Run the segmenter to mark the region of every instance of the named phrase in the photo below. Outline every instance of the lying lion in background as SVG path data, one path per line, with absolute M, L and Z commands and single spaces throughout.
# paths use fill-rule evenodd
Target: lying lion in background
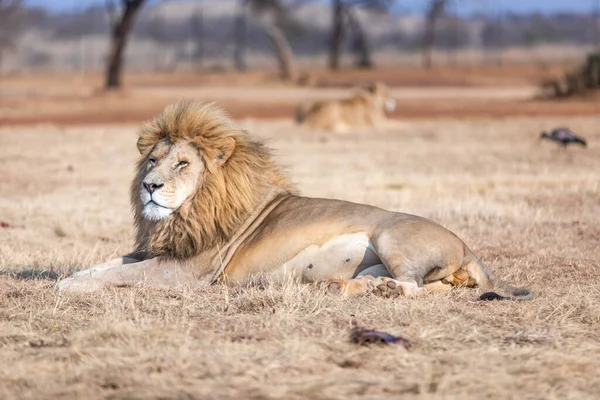
M 385 112 L 391 112 L 395 109 L 396 101 L 392 96 L 389 88 L 383 83 L 375 82 L 352 97 L 347 99 L 321 101 L 301 106 L 297 109 L 296 118 L 297 123 L 301 124 L 314 129 L 327 130 L 337 132 L 344 132 L 354 128 L 366 128 L 381 125 L 386 119 Z
M 504 299 L 527 300 L 532 298 L 531 291 L 509 285 L 498 279 L 469 249 L 456 235 L 436 223 L 417 216 L 387 211 L 376 207 L 336 200 L 301 197 L 281 172 L 264 144 L 239 128 L 221 109 L 209 104 L 181 102 L 171 106 L 141 129 L 137 145 L 141 154 L 131 188 L 131 200 L 135 219 L 136 245 L 135 252 L 78 273 L 57 283 L 60 290 L 87 291 L 108 287 L 142 285 L 158 287 L 197 286 L 220 282 L 232 285 L 245 284 L 259 277 L 274 281 L 293 280 L 318 283 L 332 291 L 353 294 L 401 295 L 412 297 L 458 285 L 503 289 L 509 297 L 493 296 Z

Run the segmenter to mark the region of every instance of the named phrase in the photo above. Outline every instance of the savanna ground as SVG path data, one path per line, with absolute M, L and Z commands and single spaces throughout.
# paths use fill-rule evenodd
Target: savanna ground
M 435 81 L 423 89 L 399 82 L 401 129 L 336 135 L 302 130 L 293 125 L 289 114 L 300 97 L 334 97 L 347 92 L 342 83 L 326 89 L 291 88 L 257 81 L 237 93 L 222 82 L 197 87 L 172 81 L 155 85 L 139 79 L 128 93 L 107 96 L 93 93 L 93 82 L 86 85 L 60 78 L 19 78 L 3 86 L 0 135 L 0 325 L 0 399 L 83 398 L 272 399 L 431 398 L 597 398 L 600 386 L 600 106 L 593 100 L 554 103 L 527 100 L 532 89 L 508 76 L 495 84 L 475 80 L 478 74 L 455 74 L 476 83 Z M 216 98 L 230 108 L 241 124 L 269 142 L 304 195 L 346 199 L 428 217 L 453 230 L 504 279 L 531 288 L 537 296 L 533 302 L 476 302 L 478 291 L 464 288 L 419 299 L 347 298 L 325 294 L 307 285 L 236 289 L 217 286 L 204 289 L 161 290 L 125 288 L 80 295 L 56 293 L 50 280 L 20 279 L 14 274 L 28 270 L 50 270 L 63 275 L 125 253 L 133 247 L 128 192 L 135 157 L 136 129 L 140 121 L 178 97 Z M 352 319 L 367 327 L 401 335 L 414 345 L 409 351 L 399 346 L 358 346 L 348 341 Z M 564 124 L 588 138 L 589 148 L 559 151 L 554 144 L 536 141 L 541 129 Z

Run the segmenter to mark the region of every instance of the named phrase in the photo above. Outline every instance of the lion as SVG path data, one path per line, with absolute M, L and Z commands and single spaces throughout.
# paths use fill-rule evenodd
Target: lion
M 384 84 L 380 82 L 375 82 L 349 98 L 323 101 L 302 105 L 296 110 L 296 123 L 312 128 L 342 133 L 352 129 L 368 128 L 381 126 L 386 119 L 385 113 L 394 111 L 396 104 L 396 99 L 392 97 L 390 89 Z
M 166 107 L 163 113 L 141 127 L 137 144 L 140 155 L 131 188 L 131 199 L 135 228 L 135 247 L 134 252 L 77 273 L 58 282 L 58 289 L 65 291 L 91 291 L 109 287 L 143 286 L 164 288 L 183 287 L 199 287 L 218 283 L 243 286 L 264 278 L 274 282 L 296 281 L 315 284 L 324 290 L 350 295 L 371 294 L 414 298 L 430 292 L 447 290 L 455 286 L 479 287 L 504 290 L 507 295 L 489 294 L 483 296 L 488 299 L 530 300 L 533 296 L 530 290 L 512 286 L 497 278 L 456 235 L 435 222 L 416 216 L 345 201 L 301 196 L 282 172 L 264 143 L 238 127 L 221 108 L 213 104 L 184 101 Z

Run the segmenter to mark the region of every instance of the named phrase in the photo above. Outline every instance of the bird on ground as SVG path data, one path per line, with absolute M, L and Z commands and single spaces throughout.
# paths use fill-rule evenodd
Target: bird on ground
M 541 133 L 540 140 L 547 139 L 556 142 L 560 146 L 566 148 L 568 144 L 575 143 L 583 145 L 585 147 L 587 146 L 587 142 L 582 138 L 575 135 L 572 131 L 567 128 L 556 128 L 549 132 L 545 131 Z

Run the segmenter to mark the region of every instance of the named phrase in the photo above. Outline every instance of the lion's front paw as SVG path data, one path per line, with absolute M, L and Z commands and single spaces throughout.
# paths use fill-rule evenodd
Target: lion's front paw
M 101 279 L 103 271 L 94 270 L 94 269 L 87 270 L 78 272 L 67 278 L 60 280 L 56 286 L 59 291 L 68 292 L 92 292 L 101 289 L 104 285 Z

